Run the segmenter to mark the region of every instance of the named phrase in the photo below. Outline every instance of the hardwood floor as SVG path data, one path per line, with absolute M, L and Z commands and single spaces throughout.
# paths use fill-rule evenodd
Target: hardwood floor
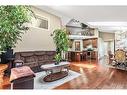
M 0 85 L 1 85 L 0 88 L 1 89 L 10 89 L 11 83 L 10 85 L 9 77 L 5 76 L 3 80 L 4 80 L 2 84 L 1 83 Z
M 91 63 L 87 62 L 81 62 L 75 63 L 74 61 L 71 65 L 71 69 L 80 73 L 81 73 L 81 76 L 70 81 L 62 85 L 55 88 L 56 89 L 126 89 L 127 87 L 127 71 L 124 71 L 116 69 L 109 68 L 102 64 L 106 64 L 104 63 L 107 62 L 107 61 L 103 59 L 103 62 L 102 60 L 99 62 L 92 61 Z M 89 66 L 84 67 L 82 65 L 91 64 L 89 68 Z M 77 65 L 78 64 L 83 64 L 81 65 Z M 92 67 L 93 65 L 93 69 Z
M 126 89 L 127 87 L 127 71 L 125 71 L 109 68 L 105 65 L 107 63 L 107 59 L 103 59 L 98 62 L 96 61 L 92 61 L 90 62 L 91 61 L 77 62 L 71 62 L 71 67 L 70 65 L 71 70 L 73 70 L 77 72 L 81 73 L 81 76 L 78 77 L 66 83 L 55 88 L 53 89 Z M 5 77 L 4 81 L 4 85 L 2 89 L 5 89 L 10 88 L 9 78 Z

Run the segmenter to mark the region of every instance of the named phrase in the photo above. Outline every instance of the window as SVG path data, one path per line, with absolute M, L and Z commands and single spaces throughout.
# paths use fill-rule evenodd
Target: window
M 40 16 L 36 15 L 36 18 L 32 18 L 32 26 L 37 27 L 35 28 L 40 28 L 48 30 L 49 28 L 49 23 L 48 19 Z

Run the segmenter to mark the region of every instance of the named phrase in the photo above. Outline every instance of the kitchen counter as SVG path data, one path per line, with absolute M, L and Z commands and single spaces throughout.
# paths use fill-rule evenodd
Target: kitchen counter
M 90 51 L 84 50 L 86 51 L 69 51 L 68 55 L 69 55 L 68 59 L 71 61 L 83 61 L 91 59 L 96 60 L 98 59 L 98 52 L 93 50 L 94 51 Z

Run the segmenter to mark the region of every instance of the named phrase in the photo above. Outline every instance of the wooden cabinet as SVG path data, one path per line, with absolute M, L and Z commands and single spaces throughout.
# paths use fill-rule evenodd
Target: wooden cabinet
M 83 42 L 83 48 L 87 48 L 88 44 L 89 46 L 91 43 L 93 48 L 97 48 L 97 43 L 98 39 L 96 38 L 92 38 L 90 39 L 84 39 Z
M 93 48 L 97 48 L 97 38 L 93 39 L 92 40 L 92 44 Z
M 87 46 L 91 44 L 90 40 L 89 39 L 85 39 L 84 41 L 83 39 L 83 48 L 87 48 Z
M 72 53 L 71 57 L 72 55 L 72 61 L 81 61 L 81 53 L 83 52 L 72 52 L 71 55 Z
M 91 59 L 96 60 L 98 59 L 98 52 L 96 51 L 84 51 L 78 52 L 74 51 L 70 51 L 69 53 L 68 51 L 68 59 L 67 57 L 68 61 L 83 61 Z
M 97 60 L 98 58 L 98 52 L 96 51 L 83 51 L 86 55 L 85 54 L 86 58 L 84 59 L 88 60 L 90 59 Z
M 97 51 L 92 51 L 91 54 L 91 59 L 97 59 Z

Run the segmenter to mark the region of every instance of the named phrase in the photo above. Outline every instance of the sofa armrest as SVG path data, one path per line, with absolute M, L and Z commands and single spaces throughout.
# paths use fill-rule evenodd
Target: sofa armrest
M 24 62 L 24 61 L 20 59 L 15 59 L 17 60 L 14 60 L 15 67 L 19 67 L 23 66 Z

